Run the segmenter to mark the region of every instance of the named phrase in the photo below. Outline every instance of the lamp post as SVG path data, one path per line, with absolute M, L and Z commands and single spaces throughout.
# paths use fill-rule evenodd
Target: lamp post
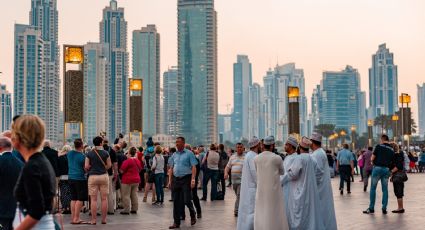
M 300 133 L 300 124 L 299 103 L 299 96 L 300 92 L 298 87 L 294 87 L 290 86 L 288 88 L 288 122 L 289 120 L 288 129 L 288 136 L 292 134 L 299 135 Z
M 398 115 L 394 115 L 392 116 L 393 126 L 393 138 L 395 143 L 397 143 L 398 131 L 398 125 L 399 117 Z
M 411 111 L 409 107 L 409 103 L 411 103 L 411 96 L 403 92 L 399 98 L 400 104 L 401 102 L 401 107 L 399 112 L 401 116 L 401 135 L 404 136 L 410 136 L 411 134 Z M 406 138 L 404 138 L 405 140 L 406 142 Z M 407 138 L 408 140 L 411 138 Z M 409 145 L 409 143 L 406 144 Z
M 340 131 L 340 136 L 342 137 L 341 144 L 341 145 L 345 144 L 345 137 L 347 133 L 346 134 L 345 130 L 341 130 L 343 131 Z
M 132 132 L 138 133 L 139 135 L 139 144 L 142 144 L 142 140 L 143 136 L 142 137 L 143 115 L 142 96 L 143 84 L 143 80 L 141 79 L 130 79 L 129 92 L 130 90 L 130 124 L 129 141 L 131 146 L 132 136 Z
M 368 123 L 368 135 L 369 147 L 372 147 L 373 131 L 373 120 L 369 119 L 367 125 Z
M 355 137 L 356 127 L 357 126 L 353 125 L 351 127 L 351 135 L 352 149 L 354 152 L 355 148 Z

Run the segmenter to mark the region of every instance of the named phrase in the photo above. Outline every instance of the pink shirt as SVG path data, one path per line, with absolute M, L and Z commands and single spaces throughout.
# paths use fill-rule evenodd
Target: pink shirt
M 140 179 L 139 172 L 142 168 L 140 161 L 136 158 L 128 158 L 128 159 L 124 161 L 122 165 L 120 170 L 123 172 L 122 175 L 122 183 L 125 184 L 131 184 L 140 183 Z

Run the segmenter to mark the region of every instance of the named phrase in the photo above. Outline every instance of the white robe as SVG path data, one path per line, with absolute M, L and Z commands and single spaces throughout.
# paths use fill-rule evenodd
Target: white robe
M 255 199 L 257 187 L 257 179 L 255 166 L 254 159 L 257 155 L 257 153 L 250 151 L 245 155 L 244 166 L 242 172 L 242 176 L 240 194 L 239 210 L 237 222 L 237 230 L 253 230 L 254 228 Z
M 256 230 L 289 230 L 286 214 L 284 208 L 283 193 L 280 181 L 280 175 L 283 175 L 284 171 L 281 157 L 269 151 L 265 151 L 254 158 L 257 175 L 257 187 L 255 203 L 254 228 Z
M 320 210 L 321 218 L 323 221 L 326 230 L 336 230 L 337 226 L 335 214 L 334 204 L 332 188 L 330 178 L 330 174 L 328 162 L 326 153 L 321 147 L 312 153 L 311 157 L 315 161 L 316 165 L 316 174 L 317 184 L 320 202 Z
M 293 154 L 285 158 L 284 168 L 285 172 L 284 176 L 281 177 L 282 186 L 285 188 L 284 193 L 286 213 L 288 217 L 289 226 L 291 230 L 324 230 L 323 222 L 320 218 L 319 199 L 315 174 L 315 163 L 311 158 L 309 154 L 304 153 L 299 155 Z

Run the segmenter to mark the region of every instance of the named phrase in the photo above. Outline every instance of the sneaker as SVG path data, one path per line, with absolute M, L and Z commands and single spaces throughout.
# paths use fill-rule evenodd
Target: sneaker
M 403 209 L 396 209 L 398 210 L 393 210 L 392 213 L 400 213 L 401 214 L 405 212 L 405 210 Z
M 382 212 L 385 216 L 387 214 L 387 210 L 386 209 L 382 209 Z
M 368 209 L 362 212 L 365 214 L 373 214 L 374 212 L 374 210 L 368 208 Z

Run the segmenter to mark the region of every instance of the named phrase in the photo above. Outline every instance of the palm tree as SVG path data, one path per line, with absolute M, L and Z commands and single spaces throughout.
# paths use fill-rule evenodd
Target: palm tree
M 390 129 L 392 129 L 392 116 L 388 115 L 379 115 L 379 116 L 375 118 L 374 123 L 375 126 L 380 127 L 381 131 L 381 134 L 385 134 L 384 133 L 388 134 Z
M 328 138 L 333 134 L 335 129 L 335 125 L 333 124 L 320 124 L 315 127 L 314 131 L 322 135 L 326 140 L 326 147 L 328 147 Z

